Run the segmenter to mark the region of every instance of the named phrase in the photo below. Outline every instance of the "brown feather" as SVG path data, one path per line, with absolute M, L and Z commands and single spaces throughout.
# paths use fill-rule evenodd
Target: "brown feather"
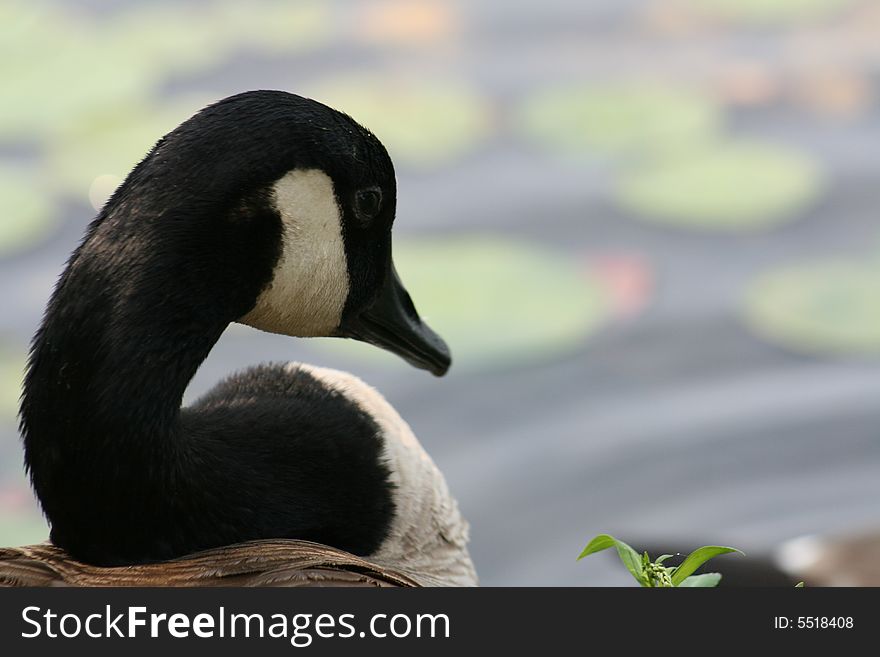
M 14 548 L 0 548 L 0 586 L 36 587 L 51 586 L 106 587 L 121 586 L 196 587 L 225 586 L 256 587 L 260 586 L 299 587 L 414 587 L 419 585 L 411 578 L 337 549 L 311 542 L 295 540 L 259 540 L 205 551 L 162 563 L 119 567 L 96 567 L 73 560 L 62 550 L 48 543 Z

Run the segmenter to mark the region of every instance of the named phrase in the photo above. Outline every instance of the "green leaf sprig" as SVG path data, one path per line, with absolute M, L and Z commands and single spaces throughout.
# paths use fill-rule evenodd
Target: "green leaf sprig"
M 589 555 L 614 546 L 622 562 L 640 585 L 644 587 L 716 587 L 722 578 L 720 573 L 693 574 L 697 569 L 710 559 L 719 555 L 732 552 L 743 553 L 736 548 L 720 546 L 703 546 L 693 551 L 677 566 L 664 566 L 663 562 L 675 555 L 664 554 L 652 562 L 647 552 L 640 555 L 629 545 L 608 534 L 599 534 L 590 541 L 578 557 L 579 560 Z

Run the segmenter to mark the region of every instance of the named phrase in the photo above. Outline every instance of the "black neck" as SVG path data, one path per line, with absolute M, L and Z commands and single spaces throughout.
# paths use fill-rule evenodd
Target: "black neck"
M 164 487 L 151 475 L 174 476 L 185 456 L 186 441 L 180 429 L 180 404 L 187 385 L 229 322 L 247 313 L 270 276 L 277 258 L 279 223 L 265 195 L 252 195 L 248 204 L 223 213 L 200 216 L 193 208 L 153 209 L 131 206 L 123 197 L 95 221 L 61 277 L 34 341 L 22 399 L 21 423 L 27 462 L 36 491 L 50 520 L 69 504 L 72 491 L 77 493 L 77 504 L 106 494 L 126 482 Z

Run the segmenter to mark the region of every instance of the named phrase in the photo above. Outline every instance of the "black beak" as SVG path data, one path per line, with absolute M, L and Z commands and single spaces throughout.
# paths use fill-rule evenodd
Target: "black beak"
M 396 354 L 417 368 L 428 370 L 436 376 L 444 376 L 451 364 L 451 355 L 445 341 L 421 320 L 408 293 L 401 282 L 393 263 L 389 261 L 389 268 L 383 285 L 377 297 L 365 310 L 341 323 L 339 330 L 340 335 L 372 344 Z

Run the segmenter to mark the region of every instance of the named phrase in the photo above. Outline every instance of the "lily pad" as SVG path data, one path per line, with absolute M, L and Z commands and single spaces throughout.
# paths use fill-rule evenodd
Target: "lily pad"
M 121 52 L 138 61 L 152 65 L 154 72 L 166 75 L 170 73 L 193 73 L 217 64 L 240 48 L 269 53 L 295 52 L 311 48 L 328 40 L 333 22 L 328 7 L 316 2 L 291 3 L 285 0 L 263 0 L 256 2 L 215 2 L 208 5 L 189 5 L 181 3 L 144 3 L 125 10 L 105 24 L 102 32 L 114 40 L 114 53 Z
M 110 108 L 105 112 L 89 114 L 68 128 L 53 145 L 49 155 L 49 165 L 55 185 L 84 199 L 90 197 L 93 205 L 103 203 L 95 194 L 95 183 L 112 179 L 122 181 L 131 169 L 145 156 L 158 140 L 209 102 L 206 97 L 180 99 L 155 108 L 150 106 Z
M 62 5 L 11 0 L 0 4 L 0 22 L 4 29 L 0 47 L 0 78 L 4 80 L 3 101 L 0 105 L 0 137 L 15 138 L 49 139 L 83 116 L 150 102 L 162 82 L 175 75 L 190 74 L 215 66 L 238 49 L 244 48 L 270 54 L 308 49 L 328 40 L 333 22 L 327 7 L 319 3 L 272 0 L 256 3 L 219 2 L 207 6 L 178 3 L 138 3 L 92 21 Z
M 379 137 L 388 149 L 394 162 L 419 167 L 432 167 L 460 157 L 485 138 L 490 130 L 489 111 L 484 101 L 469 89 L 457 83 L 409 81 L 384 78 L 350 78 L 329 83 L 316 88 L 309 94 L 317 100 L 348 114 Z
M 30 545 L 48 540 L 49 530 L 46 522 L 36 510 L 26 513 L 4 511 L 0 508 L 0 546 Z
M 243 3 L 233 0 L 218 5 L 215 14 L 215 23 L 218 32 L 224 40 L 249 49 L 271 54 L 297 52 L 310 49 L 327 43 L 333 35 L 335 23 L 332 9 L 325 3 L 314 0 L 299 0 L 295 3 L 285 0 L 264 0 L 260 2 Z
M 763 228 L 790 220 L 816 200 L 822 188 L 822 178 L 817 165 L 805 155 L 775 146 L 745 142 L 724 144 L 666 158 L 659 158 L 624 175 L 617 190 L 619 203 L 623 208 L 645 220 L 662 224 L 721 231 L 741 231 Z
M 610 311 L 600 282 L 578 261 L 555 251 L 488 236 L 464 237 L 401 241 L 395 245 L 394 257 L 397 269 L 423 319 L 447 341 L 452 352 L 455 371 L 470 370 L 502 364 L 534 361 L 576 349 L 603 323 Z M 374 347 L 350 342 L 353 352 L 374 360 L 384 353 Z M 385 355 L 383 361 L 406 367 L 395 356 Z M 332 340 L 330 347 L 340 349 L 339 340 Z
M 778 24 L 826 17 L 852 4 L 852 0 L 689 0 L 690 4 L 703 13 L 743 22 L 757 24 Z
M 23 355 L 16 355 L 4 348 L 0 352 L 0 422 L 14 421 L 17 415 L 25 364 L 25 359 Z
M 117 52 L 103 35 L 88 24 L 58 7 L 36 3 L 31 7 L 14 2 L 0 9 L 0 20 L 4 26 L 4 37 L 0 42 L 0 76 L 4 80 L 3 101 L 0 105 L 0 136 L 10 138 L 43 138 L 53 133 L 81 114 L 125 102 L 136 103 L 144 101 L 152 90 L 147 79 L 151 65 L 148 61 L 131 59 L 125 52 Z
M 3 216 L 0 222 L 0 258 L 28 249 L 46 239 L 58 225 L 58 216 L 51 199 L 47 194 L 35 181 L 35 177 L 24 174 L 8 165 L 1 165 L 0 170 L 0 206 Z
M 798 350 L 815 353 L 864 354 L 880 355 L 880 263 L 858 263 L 843 261 L 832 261 L 815 265 L 792 266 L 768 273 L 757 280 L 746 297 L 745 317 L 750 327 L 761 337 Z
M 218 10 L 224 6 L 219 3 L 203 6 L 188 5 L 183 3 L 141 3 L 128 6 L 93 27 L 115 58 L 145 71 L 154 79 L 158 80 L 173 73 L 193 73 L 218 63 L 235 45 L 217 19 Z
M 602 155 L 616 155 L 632 153 L 677 150 L 701 143 L 714 136 L 722 122 L 720 110 L 712 100 L 698 93 L 664 87 L 631 85 L 627 86 L 558 88 L 534 95 L 526 101 L 519 114 L 518 123 L 522 131 L 533 140 L 553 150 L 564 152 L 595 152 Z

